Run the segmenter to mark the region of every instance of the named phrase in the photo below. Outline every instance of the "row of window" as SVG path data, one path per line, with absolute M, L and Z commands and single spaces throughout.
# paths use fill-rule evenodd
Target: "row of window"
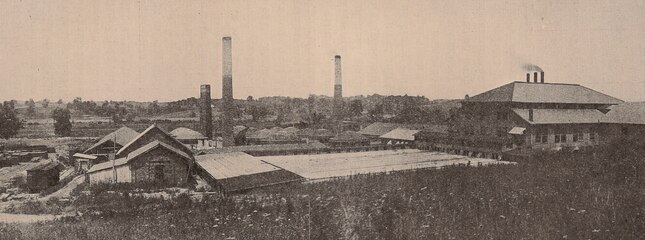
M 554 134 L 554 138 L 555 143 L 566 143 L 567 141 L 567 134 L 563 134 L 559 133 L 561 134 Z M 583 142 L 584 140 L 584 133 L 573 133 L 572 136 L 572 142 Z M 536 136 L 535 141 L 537 143 L 548 143 L 548 135 L 544 134 L 540 134 Z M 595 142 L 595 137 L 596 133 L 591 133 L 592 134 L 589 134 L 590 138 L 589 140 L 593 142 L 594 140 Z

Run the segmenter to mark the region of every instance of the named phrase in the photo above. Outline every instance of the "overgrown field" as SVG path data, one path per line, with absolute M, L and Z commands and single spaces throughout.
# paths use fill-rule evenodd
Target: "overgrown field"
M 592 152 L 573 154 L 550 154 L 529 163 L 479 167 L 450 167 L 439 170 L 425 170 L 387 174 L 359 176 L 348 179 L 259 190 L 242 195 L 195 198 L 185 194 L 172 194 L 164 200 L 135 197 L 126 190 L 110 191 L 96 191 L 91 195 L 78 197 L 72 204 L 81 213 L 82 217 L 52 222 L 32 224 L 0 224 L 0 239 L 224 239 L 234 237 L 238 239 L 644 239 L 645 233 L 645 146 L 642 142 L 626 141 Z

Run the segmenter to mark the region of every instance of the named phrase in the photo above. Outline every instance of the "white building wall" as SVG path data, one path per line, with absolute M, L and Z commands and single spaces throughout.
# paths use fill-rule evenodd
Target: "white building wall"
M 88 174 L 90 184 L 106 183 L 110 183 L 114 182 L 113 178 L 114 176 L 114 172 L 112 168 L 108 168 L 100 171 L 93 172 Z M 117 179 L 119 183 L 127 183 L 132 182 L 131 172 L 129 166 L 130 165 L 124 165 L 116 168 L 117 175 Z

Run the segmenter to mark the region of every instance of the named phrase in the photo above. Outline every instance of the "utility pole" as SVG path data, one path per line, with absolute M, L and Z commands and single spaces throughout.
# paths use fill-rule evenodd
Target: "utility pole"
M 114 183 L 118 183 L 117 176 L 116 167 L 115 169 L 116 151 L 116 138 L 117 132 L 114 132 L 113 147 L 113 156 L 111 162 L 112 160 L 112 167 L 113 171 Z

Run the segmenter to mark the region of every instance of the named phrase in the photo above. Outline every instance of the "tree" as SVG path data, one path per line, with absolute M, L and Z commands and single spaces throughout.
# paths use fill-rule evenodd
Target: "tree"
M 43 108 L 48 108 L 50 102 L 49 99 L 46 98 L 42 100 L 42 104 L 41 102 Z
M 253 104 L 249 106 L 249 109 L 248 114 L 250 114 L 251 115 L 253 120 L 256 121 L 260 120 L 263 117 L 269 114 L 269 111 L 267 107 L 261 104 Z
M 368 115 L 371 121 L 381 121 L 384 113 L 384 107 L 382 103 L 378 103 L 374 108 L 369 110 L 368 113 Z
M 16 135 L 19 129 L 23 128 L 24 124 L 23 121 L 18 118 L 14 108 L 15 104 L 11 101 L 6 101 L 2 104 L 0 104 L 0 137 L 6 139 L 7 139 Z
M 360 100 L 354 100 L 350 102 L 349 111 L 349 115 L 352 116 L 359 116 L 362 114 L 363 108 L 362 101 Z
M 29 100 L 25 102 L 28 107 L 27 112 L 28 115 L 34 115 L 35 113 L 35 105 L 36 105 L 33 99 L 29 99 Z
M 57 104 L 63 104 L 63 100 L 61 99 L 60 98 L 57 102 Z
M 54 126 L 55 134 L 59 136 L 70 136 L 71 134 L 72 124 L 70 120 L 71 118 L 69 109 L 65 108 L 56 108 L 52 113 L 52 117 L 54 120 Z
M 248 96 L 247 98 L 247 102 L 248 100 L 250 102 L 254 100 L 253 96 Z

